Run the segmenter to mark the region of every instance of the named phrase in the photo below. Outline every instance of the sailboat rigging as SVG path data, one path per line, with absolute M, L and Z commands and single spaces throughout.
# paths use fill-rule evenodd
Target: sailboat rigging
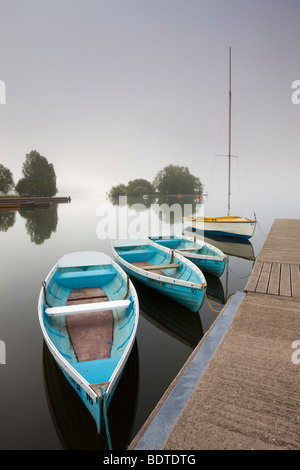
M 183 220 L 192 228 L 201 230 L 208 234 L 222 236 L 238 237 L 248 239 L 253 236 L 256 224 L 256 220 L 244 218 L 237 216 L 231 216 L 231 160 L 232 156 L 231 151 L 231 101 L 232 97 L 231 84 L 231 46 L 229 49 L 229 106 L 228 139 L 228 193 L 227 212 L 227 216 L 211 218 L 209 217 L 184 217 Z

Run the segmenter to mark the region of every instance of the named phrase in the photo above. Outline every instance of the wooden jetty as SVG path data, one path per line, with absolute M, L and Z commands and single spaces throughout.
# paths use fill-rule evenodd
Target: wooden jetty
M 33 197 L 9 196 L 5 196 L 0 198 L 0 209 L 16 209 L 16 210 L 24 208 L 30 208 L 46 206 L 53 204 L 67 203 L 71 202 L 71 197 L 37 197 L 31 196 Z
M 295 358 L 300 358 L 300 220 L 276 219 L 255 264 L 243 293 L 236 293 L 206 334 L 133 441 L 129 449 L 194 450 L 198 449 L 225 450 L 300 450 L 300 396 L 299 383 L 300 363 Z M 187 389 L 192 380 L 194 384 L 188 396 Z

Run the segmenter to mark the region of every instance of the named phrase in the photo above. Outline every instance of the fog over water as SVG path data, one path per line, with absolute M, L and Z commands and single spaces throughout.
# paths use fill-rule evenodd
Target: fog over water
M 278 198 L 284 199 L 287 207 L 298 197 L 300 106 L 297 91 L 291 84 L 300 80 L 298 58 L 300 3 L 294 0 L 285 1 L 205 0 L 126 0 L 71 0 L 44 2 L 37 0 L 1 0 L 0 35 L 0 79 L 6 84 L 6 104 L 0 106 L 0 161 L 13 172 L 15 183 L 19 180 L 26 154 L 35 149 L 54 164 L 60 194 L 93 193 L 105 194 L 112 186 L 138 177 L 152 181 L 159 170 L 168 164 L 185 165 L 201 180 L 216 205 L 217 212 L 226 211 L 226 200 L 222 201 L 227 190 L 227 160 L 221 156 L 228 152 L 228 50 L 232 49 L 232 154 L 240 157 L 232 160 L 232 211 L 240 213 L 241 202 L 243 215 L 247 217 L 249 198 L 257 211 L 263 201 L 270 208 Z

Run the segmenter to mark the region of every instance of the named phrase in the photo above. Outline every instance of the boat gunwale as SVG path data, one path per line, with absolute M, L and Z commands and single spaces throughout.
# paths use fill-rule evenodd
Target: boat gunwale
M 70 377 L 75 380 L 77 384 L 81 386 L 96 404 L 100 397 L 93 389 L 91 384 L 73 367 L 71 363 L 66 360 L 54 345 L 47 332 L 44 323 L 44 319 L 45 317 L 43 309 L 44 303 L 44 293 L 43 288 L 41 288 L 38 303 L 38 314 L 40 325 L 44 339 L 52 355 L 59 364 Z M 135 316 L 133 328 L 127 345 L 123 353 L 120 357 L 119 361 L 110 378 L 106 392 L 107 397 L 108 397 L 118 378 L 120 370 L 122 370 L 124 364 L 129 356 L 131 350 L 136 336 L 139 314 L 139 306 L 138 297 L 134 285 L 127 275 L 117 263 L 111 258 L 111 264 L 119 273 L 122 276 L 126 283 L 128 282 L 130 293 L 132 294 L 135 310 Z M 53 267 L 45 278 L 45 285 L 46 289 L 59 266 L 59 260 Z
M 228 224 L 233 224 L 237 223 L 246 224 L 253 223 L 251 224 L 256 224 L 256 220 L 254 219 L 247 219 L 239 217 L 229 216 L 228 217 L 224 216 L 225 217 L 214 217 L 216 218 L 210 217 L 209 218 L 203 217 L 184 217 L 183 220 L 207 223 Z
M 194 253 L 187 251 L 185 251 L 184 257 L 192 257 L 196 259 L 204 259 L 216 261 L 222 261 L 226 260 L 226 256 L 221 250 L 214 246 L 213 245 L 201 240 L 201 241 L 196 240 L 195 242 L 194 242 L 194 238 L 183 235 L 174 234 L 174 237 L 179 238 L 181 238 L 185 240 L 193 242 L 197 244 L 201 242 L 202 246 L 199 247 L 199 251 L 204 246 L 219 254 L 219 256 L 207 255 L 209 254 Z M 180 250 L 175 248 L 174 247 L 174 251 L 178 254 L 181 254 Z M 149 238 L 150 241 L 153 241 L 150 237 Z M 157 244 L 158 246 L 162 246 L 163 245 Z

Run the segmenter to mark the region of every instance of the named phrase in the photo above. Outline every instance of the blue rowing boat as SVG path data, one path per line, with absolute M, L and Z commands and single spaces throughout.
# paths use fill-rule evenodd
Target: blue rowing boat
M 107 415 L 108 407 L 133 345 L 135 339 L 139 315 L 138 298 L 133 284 L 117 263 L 105 254 L 97 252 L 75 252 L 63 256 L 50 271 L 43 283 L 38 302 L 38 313 L 41 329 L 48 348 L 69 382 L 76 391 L 95 420 L 98 433 L 101 433 L 104 424 L 109 438 Z
M 204 300 L 206 285 L 205 277 L 199 268 L 184 257 L 163 246 L 158 245 L 149 239 L 145 238 L 135 240 L 128 239 L 118 240 L 113 240 L 112 245 L 113 251 L 116 262 L 130 275 L 141 282 L 178 302 L 194 312 L 199 310 Z
M 200 240 L 195 237 L 193 238 L 183 235 L 174 235 L 170 236 L 150 236 L 149 239 L 159 245 L 175 250 L 175 252 L 182 255 L 198 266 L 202 270 L 217 277 L 221 276 L 225 268 L 226 262 L 226 256 L 221 250 L 210 244 Z

